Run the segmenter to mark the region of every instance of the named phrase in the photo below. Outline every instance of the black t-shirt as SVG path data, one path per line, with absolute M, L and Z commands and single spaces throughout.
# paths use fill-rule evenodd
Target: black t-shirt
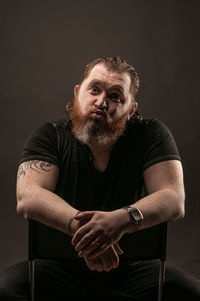
M 108 166 L 104 172 L 100 172 L 96 170 L 93 164 L 93 156 L 88 146 L 77 140 L 71 131 L 71 124 L 66 120 L 61 119 L 53 123 L 48 122 L 38 127 L 30 136 L 26 142 L 20 163 L 30 160 L 39 160 L 48 162 L 57 165 L 59 169 L 59 178 L 56 186 L 55 193 L 79 210 L 103 210 L 107 211 L 117 209 L 135 202 L 145 194 L 145 187 L 143 177 L 144 170 L 156 163 L 167 160 L 180 160 L 176 144 L 168 128 L 161 122 L 155 119 L 145 119 L 129 123 L 122 136 L 118 139 L 111 152 Z

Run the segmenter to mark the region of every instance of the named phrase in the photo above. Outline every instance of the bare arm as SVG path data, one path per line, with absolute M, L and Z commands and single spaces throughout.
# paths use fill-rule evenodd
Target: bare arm
M 184 190 L 182 164 L 176 160 L 171 160 L 158 163 L 148 168 L 144 173 L 144 181 L 149 195 L 131 205 L 138 208 L 144 214 L 144 221 L 137 230 L 153 226 L 165 221 L 173 221 L 183 217 L 184 215 L 184 199 L 185 197 Z M 126 233 L 134 232 L 137 228 L 130 222 L 128 214 L 122 208 L 111 212 L 104 212 L 100 211 L 94 212 L 84 212 L 77 216 L 77 219 L 85 218 L 87 216 L 91 220 L 86 224 L 78 229 L 73 238 L 72 242 L 80 256 L 90 255 L 94 258 L 102 253 L 112 244 L 120 240 L 121 237 Z
M 77 219 L 72 221 L 70 229 L 70 233 L 68 233 L 68 225 L 69 221 L 77 212 L 77 210 L 71 206 L 53 192 L 56 186 L 59 171 L 57 166 L 43 161 L 34 160 L 22 163 L 19 167 L 17 177 L 17 212 L 26 219 L 32 219 L 38 221 L 56 229 L 71 235 L 79 228 L 81 224 Z M 108 271 L 118 266 L 119 262 L 118 254 L 122 254 L 122 251 L 117 244 L 109 248 L 102 257 L 98 259 L 98 262 L 90 260 L 86 258 L 85 259 L 87 265 L 91 270 Z
M 17 185 L 16 189 L 17 201 L 17 210 L 18 214 L 23 216 L 26 219 L 32 219 L 40 222 L 57 229 L 68 234 L 67 231 L 68 227 L 67 226 L 70 218 L 76 214 L 77 210 L 71 206 L 64 200 L 58 196 L 53 192 L 56 186 L 58 178 L 59 172 L 58 167 L 50 163 L 36 160 L 33 160 L 22 163 L 19 167 L 17 177 Z
M 184 217 L 185 197 L 182 166 L 180 161 L 173 160 L 161 162 L 152 166 L 145 170 L 143 175 L 145 184 L 147 189 L 148 195 L 131 206 L 138 208 L 143 213 L 144 217 L 144 222 L 140 225 L 139 229 L 147 228 L 165 221 L 174 221 Z

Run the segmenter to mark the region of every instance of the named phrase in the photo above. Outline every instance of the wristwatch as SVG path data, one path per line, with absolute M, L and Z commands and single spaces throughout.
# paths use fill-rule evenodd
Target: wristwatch
M 126 207 L 121 208 L 127 211 L 129 215 L 129 217 L 132 223 L 136 225 L 140 225 L 142 222 L 144 218 L 143 215 L 139 209 L 134 207 L 128 206 L 124 206 Z

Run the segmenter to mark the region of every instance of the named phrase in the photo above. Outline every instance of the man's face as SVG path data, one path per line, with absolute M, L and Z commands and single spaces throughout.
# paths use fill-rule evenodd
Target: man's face
M 132 96 L 130 92 L 130 87 L 131 81 L 129 75 L 126 73 L 114 73 L 106 69 L 106 67 L 102 64 L 97 64 L 91 71 L 89 75 L 82 83 L 80 87 L 78 86 L 75 87 L 75 96 L 78 102 L 79 108 L 80 113 L 84 116 L 90 116 L 91 119 L 97 120 L 101 123 L 106 117 L 108 122 L 116 121 L 120 119 L 125 116 L 127 117 L 127 120 L 131 118 L 133 105 L 132 100 Z M 96 109 L 103 106 L 104 102 L 106 103 L 107 109 L 103 111 L 106 114 L 103 114 Z
M 137 103 L 133 104 L 132 97 L 133 97 L 130 92 L 130 85 L 131 81 L 129 75 L 126 73 L 117 73 L 107 70 L 103 64 L 97 64 L 91 71 L 88 77 L 84 80 L 80 86 L 76 85 L 74 91 L 75 99 L 72 116 L 71 114 L 75 134 L 76 133 L 78 138 L 84 142 L 89 143 L 102 143 L 104 144 L 109 143 L 116 139 L 124 130 L 126 123 L 137 109 Z

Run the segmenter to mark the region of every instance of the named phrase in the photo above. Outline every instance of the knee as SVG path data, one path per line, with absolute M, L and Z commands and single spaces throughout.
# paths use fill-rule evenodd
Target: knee
M 13 294 L 7 289 L 3 287 L 0 287 L 0 300 L 7 301 L 15 301 L 19 300 L 15 294 Z
M 27 301 L 29 300 L 28 295 L 29 297 L 28 284 L 28 277 L 26 277 L 27 272 L 26 274 L 27 269 L 26 268 L 26 264 L 19 264 L 12 266 L 1 272 L 0 277 L 0 300 L 5 301 L 16 301 L 18 300 L 23 301 Z
M 166 270 L 166 279 L 164 289 L 164 296 L 165 296 L 164 300 L 176 300 L 189 301 L 187 300 L 195 301 L 200 300 L 200 280 L 196 278 L 182 270 L 175 267 L 169 266 L 168 266 Z
M 6 269 L 6 271 L 3 271 L 0 276 L 0 300 L 7 301 L 13 301 L 18 300 L 17 297 L 17 296 L 14 291 L 14 287 L 11 282 L 10 280 L 9 274 Z

